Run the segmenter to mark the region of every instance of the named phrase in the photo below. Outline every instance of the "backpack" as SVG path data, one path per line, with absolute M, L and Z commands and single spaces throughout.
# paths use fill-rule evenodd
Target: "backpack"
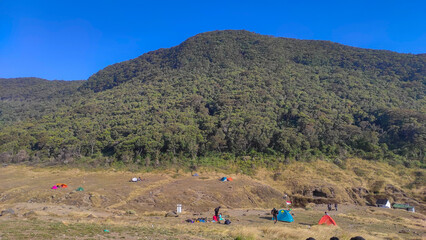
M 228 225 L 231 224 L 231 221 L 227 220 L 225 220 L 224 224 Z

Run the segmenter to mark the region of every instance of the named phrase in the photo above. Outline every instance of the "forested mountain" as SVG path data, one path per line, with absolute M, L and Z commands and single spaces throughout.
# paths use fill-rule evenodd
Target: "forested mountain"
M 112 65 L 93 75 L 76 90 L 77 85 L 60 85 L 64 90 L 53 99 L 62 99 L 68 104 L 56 105 L 54 110 L 41 114 L 41 118 L 3 125 L 0 135 L 0 161 L 40 160 L 69 161 L 77 159 L 127 163 L 134 162 L 144 165 L 159 165 L 180 161 L 202 164 L 207 157 L 216 156 L 224 160 L 240 156 L 244 165 L 251 159 L 243 156 L 263 156 L 271 161 L 285 161 L 292 159 L 303 161 L 315 158 L 333 159 L 337 157 L 358 156 L 370 159 L 381 159 L 394 163 L 423 166 L 426 136 L 425 113 L 426 56 L 356 48 L 324 41 L 309 41 L 265 36 L 245 31 L 216 31 L 197 35 L 170 49 L 161 49 L 147 53 L 135 59 Z M 9 110 L 8 115 L 17 116 L 15 112 Z M 3 89 L 8 87 L 0 82 Z

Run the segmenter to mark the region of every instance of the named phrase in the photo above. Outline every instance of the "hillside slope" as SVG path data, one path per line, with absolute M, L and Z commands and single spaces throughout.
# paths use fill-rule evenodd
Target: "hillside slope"
M 279 162 L 295 159 L 304 161 L 314 158 L 344 158 L 349 155 L 372 159 L 382 159 L 394 163 L 404 163 L 408 166 L 422 166 L 424 162 L 426 132 L 425 128 L 426 56 L 422 55 L 399 54 L 393 52 L 361 49 L 323 41 L 306 41 L 265 36 L 244 31 L 216 31 L 196 35 L 176 47 L 150 52 L 132 60 L 112 65 L 95 74 L 79 87 L 79 98 L 36 121 L 30 121 L 4 127 L 0 136 L 0 151 L 5 153 L 0 161 L 48 159 L 67 162 L 87 156 L 109 164 L 114 161 L 150 166 L 166 165 L 171 162 L 182 161 L 193 165 L 202 164 L 205 158 L 211 156 L 238 156 L 264 154 Z M 20 150 L 24 151 L 20 158 L 13 158 Z M 245 161 L 247 166 L 258 162 Z
M 83 84 L 83 81 L 53 81 L 37 78 L 12 78 L 8 79 L 0 78 L 0 128 L 3 124 L 16 122 L 32 118 L 38 119 L 44 115 L 51 113 L 57 109 L 64 106 L 69 103 L 72 94 L 76 93 L 79 86 Z

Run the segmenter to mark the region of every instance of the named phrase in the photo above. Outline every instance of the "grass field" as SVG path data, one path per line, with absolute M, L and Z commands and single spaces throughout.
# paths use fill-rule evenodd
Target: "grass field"
M 282 194 L 300 186 L 317 183 L 333 185 L 337 191 L 347 186 L 361 186 L 370 188 L 376 178 L 371 174 L 380 170 L 380 178 L 399 187 L 413 180 L 408 169 L 399 169 L 406 172 L 406 176 L 390 168 L 376 169 L 365 162 L 365 168 L 358 166 L 358 171 L 364 171 L 365 177 L 356 180 L 355 173 L 349 169 L 355 166 L 348 166 L 349 170 L 335 169 L 333 165 L 318 163 L 308 164 L 300 163 L 281 170 L 280 179 L 274 179 L 275 172 L 260 170 L 253 176 L 225 173 L 234 178 L 233 182 L 219 182 L 217 179 L 225 174 L 215 171 L 199 170 L 201 177 L 195 179 L 189 172 L 179 171 L 169 171 L 145 173 L 134 173 L 122 171 L 84 171 L 76 169 L 44 168 L 34 168 L 22 166 L 11 166 L 0 168 L 0 211 L 11 208 L 15 213 L 0 215 L 0 239 L 194 239 L 305 239 L 310 236 L 319 239 L 328 239 L 334 235 L 344 240 L 358 235 L 368 239 L 425 239 L 426 219 L 422 213 L 411 213 L 403 210 L 385 209 L 352 204 L 344 195 L 336 195 L 344 203 L 339 205 L 339 211 L 329 212 L 339 226 L 322 226 L 316 225 L 327 207 L 323 204 L 311 204 L 304 208 L 293 208 L 295 222 L 274 224 L 269 214 L 271 207 L 278 207 L 283 204 Z M 221 205 L 223 214 L 231 220 L 231 225 L 212 223 L 185 223 L 187 218 L 212 217 L 213 207 Z M 183 203 L 184 213 L 178 217 L 165 217 L 166 213 L 176 209 L 176 203 Z M 49 188 L 56 183 L 67 183 L 69 188 L 54 190 Z M 133 183 L 127 182 L 131 177 L 141 175 L 143 182 Z M 420 194 L 423 189 L 414 189 L 410 194 Z M 84 192 L 76 192 L 75 189 L 80 186 L 84 188 Z

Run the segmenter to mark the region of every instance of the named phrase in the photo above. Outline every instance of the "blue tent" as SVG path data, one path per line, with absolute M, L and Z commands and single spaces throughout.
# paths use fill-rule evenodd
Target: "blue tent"
M 281 209 L 281 210 L 278 211 L 278 213 L 277 220 L 279 221 L 290 222 L 294 222 L 294 220 L 291 214 L 290 215 L 290 211 Z
M 222 181 L 227 181 L 227 178 L 225 177 L 223 177 L 219 180 Z

